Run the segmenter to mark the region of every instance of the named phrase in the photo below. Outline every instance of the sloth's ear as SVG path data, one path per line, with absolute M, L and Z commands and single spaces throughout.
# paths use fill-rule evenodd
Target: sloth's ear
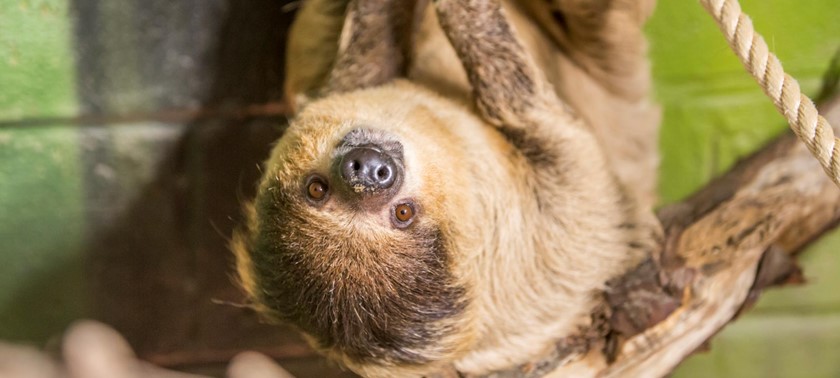
M 406 71 L 415 4 L 415 0 L 351 0 L 348 5 L 340 40 L 338 52 L 335 62 L 327 78 L 321 94 L 337 93 L 381 85 L 395 78 L 404 76 Z

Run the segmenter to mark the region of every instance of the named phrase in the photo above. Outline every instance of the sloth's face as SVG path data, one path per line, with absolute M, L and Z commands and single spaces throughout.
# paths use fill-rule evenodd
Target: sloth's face
M 291 323 L 304 331 L 316 347 L 352 363 L 422 364 L 452 353 L 465 341 L 453 331 L 464 318 L 466 289 L 453 272 L 456 232 L 450 212 L 464 196 L 457 192 L 460 181 L 456 158 L 440 142 L 445 125 L 438 124 L 427 107 L 410 103 L 410 99 L 356 96 L 345 99 L 329 99 L 314 103 L 295 119 L 272 153 L 254 204 L 248 231 L 238 234 L 234 243 L 241 281 L 258 308 L 272 318 Z

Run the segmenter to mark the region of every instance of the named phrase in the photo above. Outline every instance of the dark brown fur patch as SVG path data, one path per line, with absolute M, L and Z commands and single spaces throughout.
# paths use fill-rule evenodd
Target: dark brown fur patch
M 315 213 L 286 190 L 278 189 L 264 192 L 257 200 L 257 214 L 262 223 L 251 237 L 248 247 L 259 291 L 257 300 L 274 312 L 279 319 L 293 324 L 314 338 L 321 347 L 340 352 L 358 362 L 384 362 L 402 364 L 422 364 L 431 360 L 423 351 L 436 346 L 441 337 L 452 332 L 450 319 L 463 311 L 463 289 L 456 286 L 449 270 L 449 258 L 442 233 L 434 227 L 417 225 L 403 231 L 399 239 L 386 242 L 369 240 L 365 234 L 348 236 L 338 223 Z
M 553 145 L 549 145 L 553 141 L 549 138 L 540 138 L 534 130 L 527 130 L 519 128 L 503 126 L 498 129 L 507 140 L 523 154 L 530 164 L 537 168 L 544 167 L 552 167 L 557 165 L 559 146 Z

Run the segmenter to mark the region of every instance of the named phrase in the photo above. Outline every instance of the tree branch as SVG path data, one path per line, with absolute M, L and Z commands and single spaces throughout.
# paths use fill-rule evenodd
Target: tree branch
M 786 133 L 749 157 L 739 162 L 728 172 L 682 202 L 665 207 L 657 213 L 666 233 L 661 249 L 633 271 L 612 281 L 604 298 L 606 305 L 594 312 L 591 325 L 577 335 L 560 340 L 554 349 L 542 358 L 507 371 L 493 372 L 492 377 L 537 377 L 549 373 L 577 377 L 662 376 L 667 374 L 755 301 L 762 290 L 769 286 L 802 281 L 794 255 L 840 222 L 840 191 L 826 175 L 804 145 L 791 133 Z M 823 101 L 823 112 L 835 124 L 840 124 L 840 96 Z

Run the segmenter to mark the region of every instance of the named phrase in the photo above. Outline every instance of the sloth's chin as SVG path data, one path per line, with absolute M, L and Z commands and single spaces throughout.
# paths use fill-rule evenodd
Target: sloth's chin
M 449 267 L 449 257 L 443 235 L 438 229 L 421 224 L 400 231 L 390 240 L 369 239 L 364 235 L 348 239 L 337 227 L 314 223 L 295 224 L 301 219 L 293 217 L 274 217 L 264 213 L 261 219 L 278 219 L 276 224 L 263 223 L 250 242 L 249 253 L 257 302 L 278 320 L 292 324 L 308 335 L 317 348 L 330 353 L 338 353 L 353 361 L 368 363 L 424 364 L 432 361 L 449 347 L 440 344 L 451 335 L 464 309 L 465 290 L 457 285 Z

